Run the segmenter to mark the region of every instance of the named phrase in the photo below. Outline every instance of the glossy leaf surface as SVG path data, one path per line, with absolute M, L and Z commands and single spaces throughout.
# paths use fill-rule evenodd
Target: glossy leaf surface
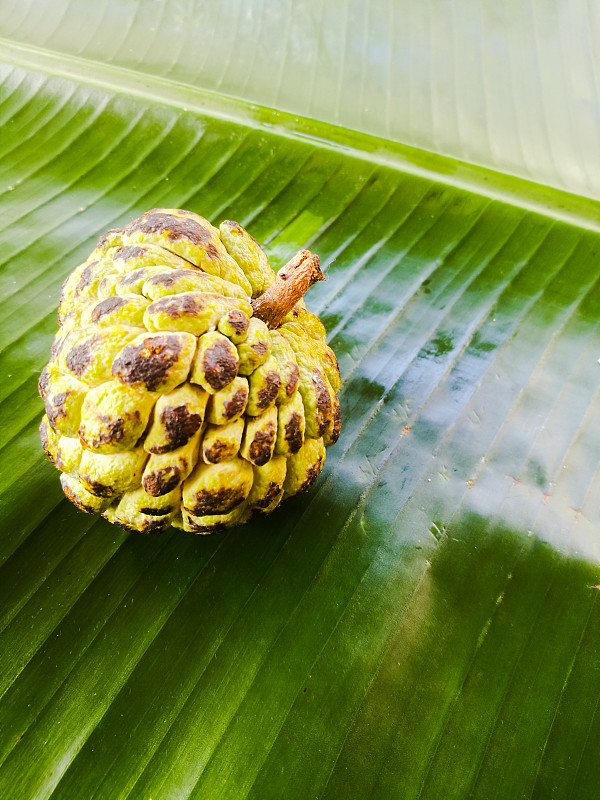
M 81 0 L 4 0 L 5 13 L 0 19 L 0 36 L 25 44 L 135 70 L 392 140 L 600 199 L 600 6 L 586 0 L 521 0 L 502 4 L 494 0 L 301 0 L 133 0 L 95 0 L 93 7 Z
M 599 784 L 599 497 L 598 306 L 600 295 L 600 241 L 596 232 L 391 166 L 363 154 L 157 102 L 145 97 L 8 65 L 2 66 L 0 169 L 2 534 L 0 538 L 0 798 L 350 798 L 594 798 Z M 311 494 L 291 500 L 264 522 L 206 538 L 175 532 L 157 537 L 129 535 L 68 505 L 39 445 L 37 430 L 42 407 L 35 388 L 56 327 L 56 307 L 61 281 L 91 250 L 98 234 L 154 206 L 188 207 L 215 221 L 237 219 L 264 245 L 276 267 L 303 245 L 319 253 L 328 279 L 311 289 L 308 306 L 321 315 L 341 364 L 344 428 Z

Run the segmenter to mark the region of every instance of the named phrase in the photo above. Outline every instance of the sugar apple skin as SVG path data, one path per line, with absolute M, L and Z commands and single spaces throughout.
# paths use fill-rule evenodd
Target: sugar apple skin
M 207 533 L 235 526 L 272 512 L 283 499 L 308 490 L 323 469 L 326 447 L 336 443 L 341 425 L 339 368 L 320 319 L 308 311 L 302 297 L 313 281 L 323 279 L 317 257 L 303 249 L 276 274 L 261 247 L 240 224 L 227 220 L 217 228 L 193 212 L 177 209 L 153 209 L 125 226 L 102 235 L 88 259 L 71 273 L 62 286 L 58 314 L 59 328 L 51 349 L 51 356 L 39 379 L 39 391 L 46 409 L 39 429 L 43 450 L 60 473 L 64 495 L 83 511 L 100 515 L 124 529 L 153 533 L 174 526 L 189 532 Z

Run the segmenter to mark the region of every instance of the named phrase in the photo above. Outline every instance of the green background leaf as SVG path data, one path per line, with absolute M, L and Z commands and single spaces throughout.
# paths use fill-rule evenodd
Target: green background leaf
M 479 114 L 481 95 L 462 95 L 475 78 L 493 88 L 504 64 L 514 71 L 526 56 L 524 33 L 501 41 L 527 10 L 528 28 L 547 29 L 550 11 L 533 5 L 470 18 L 468 2 L 403 7 L 401 28 L 382 25 L 393 6 L 337 6 L 342 36 L 332 34 L 328 7 L 311 4 L 209 6 L 142 2 L 114 5 L 57 2 L 8 7 L 1 33 L 10 39 L 0 71 L 1 506 L 0 569 L 0 798 L 409 798 L 597 797 L 599 737 L 599 420 L 598 387 L 600 259 L 595 173 L 574 167 L 596 162 L 598 104 L 590 100 L 594 62 L 581 16 L 559 35 L 580 45 L 579 73 L 543 60 L 501 92 L 502 126 Z M 308 305 L 322 317 L 341 363 L 344 428 L 311 494 L 289 501 L 264 522 L 206 538 L 175 532 L 158 537 L 127 534 L 68 505 L 37 441 L 42 406 L 35 387 L 55 329 L 59 283 L 91 250 L 98 234 L 154 206 L 190 207 L 212 220 L 237 219 L 263 243 L 276 267 L 303 245 L 319 253 L 328 279 L 311 290 Z M 484 68 L 468 73 L 461 41 L 472 43 Z M 586 114 L 557 127 L 553 97 L 564 115 L 586 105 Z M 523 158 L 512 170 L 510 125 L 519 133 Z M 545 112 L 520 100 L 537 80 Z M 457 158 L 516 173 L 520 178 L 475 169 Z M 411 103 L 395 91 L 404 72 L 410 77 Z M 266 42 L 277 42 L 271 69 L 263 63 Z M 429 80 L 430 125 L 426 136 L 426 96 L 415 98 Z M 377 80 L 385 54 L 395 57 L 383 83 Z M 299 58 L 313 87 L 300 93 Z M 275 107 L 271 112 L 206 89 Z M 577 75 L 579 93 L 559 100 Z M 556 3 L 562 22 L 575 3 Z M 402 52 L 398 31 L 415 45 Z M 311 23 L 318 37 L 298 36 Z M 543 55 L 553 37 L 537 41 Z M 453 37 L 441 36 L 451 17 Z M 438 137 L 447 120 L 447 145 Z
M 46 49 L 131 69 L 371 134 L 527 178 L 600 200 L 600 9 L 599 5 L 585 0 L 391 0 L 225 0 L 95 0 L 93 8 L 84 0 L 4 0 L 0 36 Z

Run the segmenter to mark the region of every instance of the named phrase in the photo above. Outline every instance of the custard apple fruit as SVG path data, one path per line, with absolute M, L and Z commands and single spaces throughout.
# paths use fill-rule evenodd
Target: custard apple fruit
M 46 410 L 40 428 L 41 442 L 51 462 L 60 470 L 63 492 L 76 506 L 129 530 L 159 532 L 171 525 L 202 534 L 237 525 L 274 510 L 283 498 L 308 490 L 323 468 L 326 447 L 336 442 L 340 432 L 339 373 L 335 355 L 326 342 L 325 329 L 318 317 L 308 311 L 302 297 L 312 283 L 323 278 L 318 257 L 303 249 L 276 274 L 260 246 L 239 224 L 225 220 L 218 229 L 196 213 L 175 209 L 153 209 L 124 227 L 104 233 L 88 260 L 76 268 L 63 284 L 58 315 L 60 326 L 38 385 Z

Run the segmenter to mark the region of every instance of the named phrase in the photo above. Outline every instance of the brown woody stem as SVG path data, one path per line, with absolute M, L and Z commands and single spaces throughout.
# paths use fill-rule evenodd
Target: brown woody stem
M 319 265 L 319 257 L 307 250 L 300 250 L 292 259 L 279 270 L 272 285 L 260 296 L 251 301 L 254 315 L 266 323 L 270 329 L 277 328 L 283 319 L 303 296 L 314 282 L 325 279 Z

